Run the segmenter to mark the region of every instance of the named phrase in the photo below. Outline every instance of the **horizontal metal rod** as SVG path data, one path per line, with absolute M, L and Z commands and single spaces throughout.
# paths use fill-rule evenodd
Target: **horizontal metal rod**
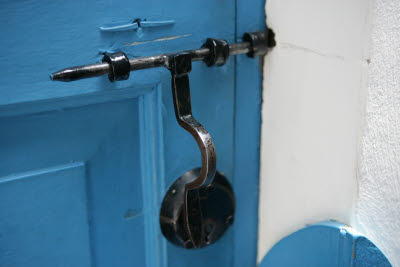
M 51 80 L 58 81 L 73 81 L 81 79 L 96 77 L 109 74 L 111 70 L 109 63 L 97 63 L 94 64 L 72 67 L 55 72 L 50 76 Z M 210 53 L 209 48 L 199 48 L 201 49 L 189 50 L 172 53 L 161 54 L 152 56 L 133 58 L 129 59 L 130 69 L 132 71 L 150 68 L 167 66 L 168 62 L 167 63 L 168 56 L 175 54 L 184 52 L 192 54 L 192 61 L 200 61 L 205 59 Z M 249 42 L 240 42 L 240 43 L 229 44 L 229 55 L 245 54 L 249 52 L 251 46 Z

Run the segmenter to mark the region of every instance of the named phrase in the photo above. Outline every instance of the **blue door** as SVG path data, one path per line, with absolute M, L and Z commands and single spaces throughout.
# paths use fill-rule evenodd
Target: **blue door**
M 0 267 L 108 266 L 256 266 L 256 260 L 259 142 L 261 91 L 261 72 L 259 62 L 244 55 L 230 58 L 225 66 L 218 68 L 208 68 L 203 62 L 195 62 L 190 76 L 193 113 L 212 135 L 218 156 L 217 169 L 225 174 L 232 186 L 236 196 L 236 211 L 234 224 L 217 243 L 205 248 L 187 250 L 169 243 L 160 232 L 159 215 L 162 200 L 171 184 L 186 171 L 201 166 L 200 154 L 193 138 L 178 125 L 175 118 L 170 86 L 171 78 L 167 70 L 160 68 L 132 72 L 130 80 L 111 84 L 106 76 L 69 83 L 51 82 L 49 74 L 64 67 L 100 62 L 104 52 L 124 51 L 131 58 L 200 47 L 207 37 L 225 38 L 229 43 L 239 41 L 244 32 L 264 30 L 264 4 L 263 0 L 143 1 L 126 0 L 82 1 L 14 1 L 0 0 L 0 133 Z M 104 30 L 114 26 L 118 30 Z

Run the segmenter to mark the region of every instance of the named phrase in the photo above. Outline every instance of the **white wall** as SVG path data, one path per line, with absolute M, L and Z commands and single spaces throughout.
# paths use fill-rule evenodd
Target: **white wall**
M 354 224 L 359 230 L 365 233 L 384 251 L 395 266 L 400 266 L 400 1 L 396 0 L 375 1 L 372 10 L 372 25 L 370 43 L 370 64 L 368 68 L 368 78 L 366 111 L 364 121 L 362 144 L 361 148 L 358 202 Z
M 368 56 L 365 49 L 369 34 L 369 0 L 267 0 L 266 11 L 268 25 L 276 32 L 277 46 L 266 58 L 264 69 L 263 118 L 262 131 L 259 224 L 259 248 L 258 259 L 261 260 L 269 249 L 283 237 L 307 225 L 320 221 L 332 219 L 349 224 L 352 220 L 358 187 L 357 178 L 359 137 L 361 133 L 361 120 L 364 104 Z

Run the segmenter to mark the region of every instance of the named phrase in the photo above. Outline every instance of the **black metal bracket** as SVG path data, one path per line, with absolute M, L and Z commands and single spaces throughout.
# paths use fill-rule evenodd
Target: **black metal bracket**
M 108 53 L 104 54 L 104 58 L 103 56 L 102 62 L 107 62 L 110 66 L 111 70 L 108 76 L 109 76 L 109 80 L 113 82 L 113 81 L 126 80 L 129 78 L 130 70 L 130 66 L 128 57 L 122 52 L 118 52 L 114 53 Z
M 209 37 L 203 45 L 202 48 L 208 48 L 210 52 L 208 56 L 206 56 L 203 60 L 209 67 L 215 65 L 220 66 L 225 65 L 229 57 L 229 45 L 225 40 L 210 38 Z

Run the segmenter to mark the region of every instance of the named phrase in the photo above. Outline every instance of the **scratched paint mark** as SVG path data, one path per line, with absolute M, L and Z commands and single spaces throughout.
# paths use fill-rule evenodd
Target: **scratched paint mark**
M 125 214 L 124 216 L 126 220 L 127 219 L 128 220 L 138 216 L 141 214 L 141 211 L 139 210 L 128 209 Z
M 160 38 L 152 40 L 147 41 L 143 41 L 133 42 L 125 44 L 125 46 L 130 46 L 142 44 L 153 42 L 167 41 L 176 39 L 189 36 L 193 35 L 191 34 L 183 34 L 185 35 L 172 36 Z

